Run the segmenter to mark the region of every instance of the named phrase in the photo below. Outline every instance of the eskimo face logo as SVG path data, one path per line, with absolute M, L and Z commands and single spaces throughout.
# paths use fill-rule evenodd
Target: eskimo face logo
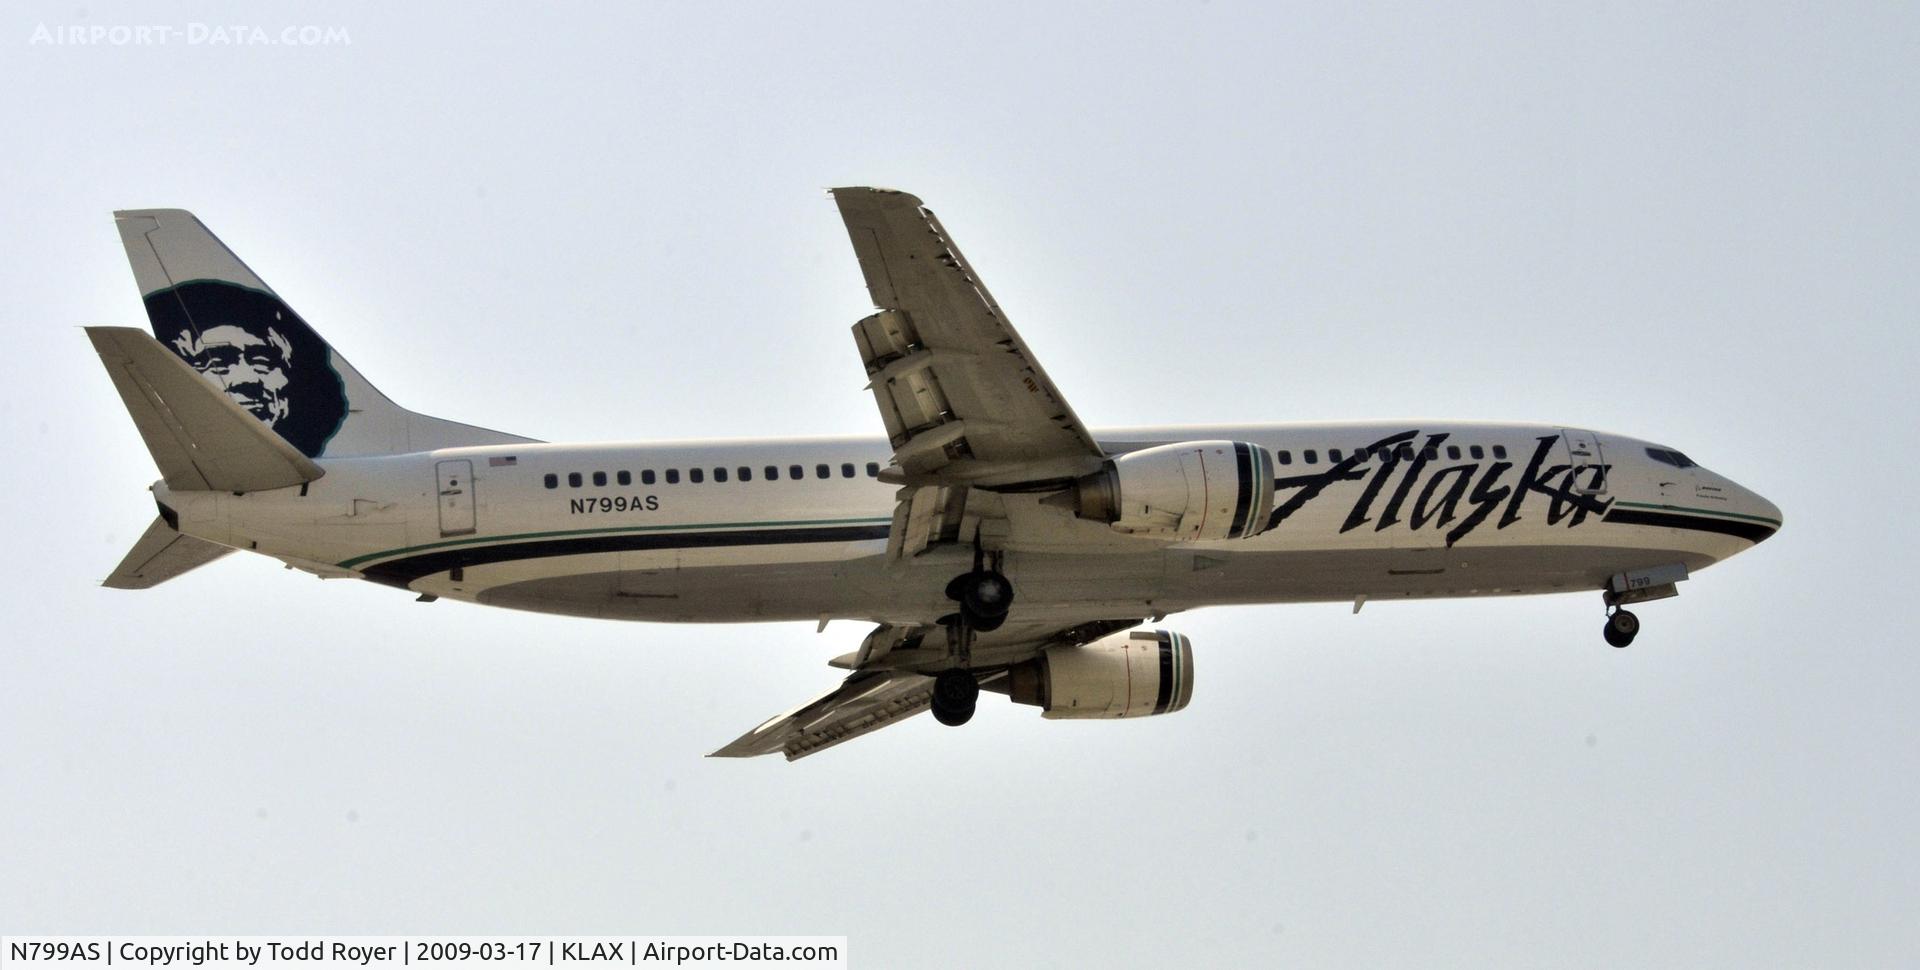
M 291 382 L 287 372 L 293 355 L 291 344 L 277 329 L 268 327 L 264 339 L 235 326 L 221 325 L 199 334 L 184 329 L 171 342 L 177 353 L 198 371 L 224 390 L 231 398 L 270 426 L 274 426 L 291 414 L 292 404 L 284 392 Z
M 348 412 L 343 383 L 331 364 L 329 347 L 275 295 L 220 281 L 197 280 L 149 295 L 145 301 L 155 336 L 233 400 L 311 458 L 320 455 Z

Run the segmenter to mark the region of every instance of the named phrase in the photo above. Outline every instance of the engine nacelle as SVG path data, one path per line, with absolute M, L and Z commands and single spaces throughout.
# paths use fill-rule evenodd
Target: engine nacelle
M 1168 444 L 1121 455 L 1108 461 L 1102 470 L 1077 481 L 1072 492 L 1073 510 L 1081 518 L 1108 523 L 1115 531 L 1187 541 L 1254 537 L 1265 530 L 1274 505 L 1273 457 L 1265 448 L 1249 443 L 1220 440 Z
M 1083 646 L 1050 646 L 1036 659 L 1010 667 L 1008 692 L 1014 702 L 1041 707 L 1045 718 L 1125 718 L 1169 713 L 1183 709 L 1192 698 L 1193 660 L 1189 641 L 1182 635 L 1165 631 L 1134 631 L 1113 634 Z

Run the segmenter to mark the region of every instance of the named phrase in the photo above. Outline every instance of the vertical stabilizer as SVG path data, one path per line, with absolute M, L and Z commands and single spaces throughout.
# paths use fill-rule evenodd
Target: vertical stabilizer
M 156 339 L 307 457 L 389 454 L 456 446 L 523 442 L 533 440 L 418 414 L 400 407 L 378 391 L 189 211 L 169 209 L 116 211 L 117 224 Z

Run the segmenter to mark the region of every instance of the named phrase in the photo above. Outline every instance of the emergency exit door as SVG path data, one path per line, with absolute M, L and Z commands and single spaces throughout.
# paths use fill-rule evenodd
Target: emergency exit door
M 476 521 L 471 460 L 444 460 L 436 464 L 439 524 L 441 536 L 469 534 L 476 531 Z

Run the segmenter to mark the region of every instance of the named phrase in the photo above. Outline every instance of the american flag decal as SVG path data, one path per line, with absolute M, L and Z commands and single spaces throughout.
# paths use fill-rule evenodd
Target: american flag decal
M 517 465 L 517 456 L 507 456 L 505 457 L 490 457 L 488 463 L 490 467 L 509 467 Z

